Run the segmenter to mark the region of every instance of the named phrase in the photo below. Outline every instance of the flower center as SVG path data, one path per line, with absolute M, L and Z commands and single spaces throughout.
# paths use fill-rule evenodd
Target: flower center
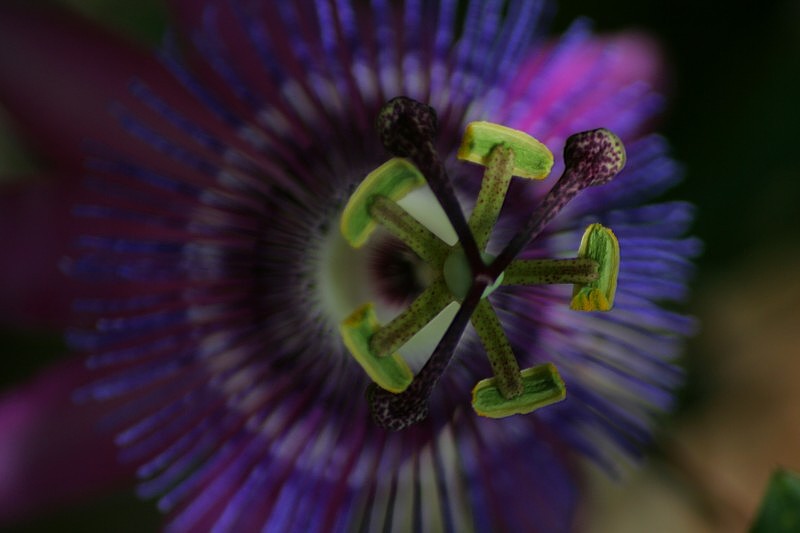
M 616 135 L 601 129 L 574 135 L 567 140 L 565 151 L 565 172 L 527 221 L 496 258 L 484 252 L 513 176 L 535 179 L 544 179 L 553 165 L 553 156 L 542 143 L 522 132 L 486 122 L 469 124 L 457 157 L 486 167 L 479 195 L 469 220 L 465 219 L 441 160 L 432 145 L 437 123 L 433 108 L 401 96 L 386 103 L 377 120 L 378 130 L 385 147 L 396 156 L 370 173 L 350 198 L 342 214 L 340 232 L 349 245 L 358 251 L 380 227 L 407 246 L 429 270 L 428 284 L 406 309 L 382 326 L 373 301 L 367 301 L 342 321 L 340 330 L 345 346 L 373 381 L 367 394 L 374 419 L 381 427 L 398 430 L 426 418 L 430 393 L 447 367 L 467 322 L 471 322 L 488 356 L 495 377 L 481 380 L 473 390 L 473 408 L 481 415 L 495 418 L 527 413 L 565 398 L 565 386 L 552 363 L 521 370 L 488 297 L 499 285 L 574 284 L 572 309 L 586 311 L 611 309 L 619 262 L 619 247 L 612 232 L 596 223 L 587 228 L 576 259 L 515 260 L 516 256 L 577 193 L 585 187 L 609 182 L 624 166 L 624 148 Z M 457 238 L 448 243 L 399 203 L 412 191 L 427 183 Z M 415 376 L 399 351 L 456 302 L 456 315 L 439 324 L 433 336 L 439 338 L 434 351 Z

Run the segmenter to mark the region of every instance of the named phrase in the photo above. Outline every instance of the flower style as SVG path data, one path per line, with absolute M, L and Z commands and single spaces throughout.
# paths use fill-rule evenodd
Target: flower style
M 698 241 L 684 237 L 693 209 L 683 202 L 646 204 L 680 177 L 662 139 L 646 129 L 659 108 L 652 49 L 642 37 L 595 38 L 582 20 L 555 43 L 542 34 L 543 3 L 525 0 L 460 2 L 172 0 L 177 29 L 157 61 L 79 24 L 5 6 L 0 11 L 0 100 L 53 160 L 56 180 L 0 194 L 0 228 L 10 228 L 12 259 L 0 261 L 0 318 L 65 327 L 69 345 L 86 363 L 86 370 L 70 364 L 0 402 L 0 470 L 10 472 L 0 484 L 0 518 L 34 505 L 30 478 L 45 471 L 16 466 L 31 426 L 60 414 L 53 436 L 81 427 L 54 453 L 63 472 L 50 485 L 57 497 L 110 484 L 135 471 L 139 496 L 157 499 L 170 531 L 488 530 L 567 531 L 574 526 L 581 455 L 613 470 L 618 449 L 635 456 L 648 441 L 653 415 L 669 408 L 682 372 L 672 364 L 693 321 L 658 304 L 683 299 Z M 612 131 L 624 142 L 628 164 L 612 182 L 581 191 L 513 180 L 486 221 L 463 217 L 461 205 L 485 214 L 481 170 L 455 159 L 467 123 L 480 130 L 486 121 L 535 136 L 553 154 L 553 175 L 572 172 L 583 156 L 568 137 L 578 132 Z M 350 246 L 342 218 L 366 177 L 378 172 L 393 153 L 430 185 L 367 210 L 369 219 L 400 221 L 435 236 L 419 248 L 408 231 L 377 229 L 361 247 Z M 356 311 L 367 301 L 376 324 L 409 315 L 415 324 L 396 340 L 383 335 L 385 355 L 398 350 L 411 375 L 419 377 L 444 344 L 449 358 L 423 398 L 406 381 L 394 391 L 369 384 L 381 371 L 363 372 L 372 344 L 360 352 L 348 323 L 377 328 Z M 529 414 L 502 403 L 521 394 L 496 374 L 511 351 L 520 367 L 558 369 L 567 398 Z M 384 103 L 402 95 L 436 111 L 412 127 L 374 126 Z M 577 308 L 615 307 L 607 313 L 571 311 L 571 285 L 538 283 L 565 261 L 584 261 L 557 280 L 576 284 Z M 424 407 L 403 421 L 381 409 L 403 390 Z M 606 256 L 586 255 L 598 238 L 619 255 L 616 296 Z M 486 155 L 487 176 L 523 153 L 502 147 Z M 110 450 L 103 435 L 113 435 L 123 465 L 97 475 Z M 441 180 L 414 153 L 422 139 L 435 155 Z M 455 305 L 440 312 L 452 297 L 475 310 L 474 329 L 454 331 L 470 318 Z M 76 405 L 52 406 L 72 389 Z M 431 288 L 449 284 L 441 303 Z M 477 397 L 495 384 L 499 397 Z M 84 431 L 97 422 L 107 433 Z M 595 281 L 604 279 L 603 305 Z

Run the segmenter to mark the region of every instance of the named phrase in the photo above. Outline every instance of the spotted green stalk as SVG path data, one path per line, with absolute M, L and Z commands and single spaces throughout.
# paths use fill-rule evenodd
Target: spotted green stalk
M 387 324 L 376 331 L 369 342 L 370 350 L 378 357 L 385 357 L 389 356 L 405 344 L 418 332 L 431 321 L 448 305 L 454 300 L 443 279 L 439 277 L 416 298 L 409 307 Z
M 514 150 L 502 145 L 497 145 L 492 150 L 488 158 L 487 167 L 484 174 L 477 200 L 469 219 L 468 224 L 475 237 L 478 248 L 481 252 L 486 248 L 490 235 L 498 217 L 506 196 L 512 177 L 512 172 L 515 161 Z
M 519 396 L 523 391 L 523 386 L 520 374 L 520 369 L 498 318 L 494 310 L 488 300 L 482 299 L 478 304 L 471 318 L 471 322 L 479 337 L 486 351 L 495 379 L 495 385 L 504 399 L 509 399 Z
M 440 268 L 445 259 L 449 249 L 448 245 L 394 201 L 386 196 L 378 195 L 372 199 L 369 209 L 369 213 L 371 217 L 407 245 L 424 261 L 436 270 Z
M 597 261 L 589 258 L 576 258 L 572 259 L 553 259 L 513 260 L 504 272 L 503 285 L 524 285 L 561 284 L 588 284 L 598 279 L 599 266 Z

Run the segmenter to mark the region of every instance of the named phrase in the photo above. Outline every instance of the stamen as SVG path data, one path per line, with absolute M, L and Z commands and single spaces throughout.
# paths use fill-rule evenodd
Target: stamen
M 533 213 L 526 224 L 507 245 L 490 267 L 490 274 L 497 275 L 503 271 L 527 244 L 539 235 L 544 228 L 560 210 L 582 190 L 587 187 L 608 183 L 625 165 L 625 151 L 621 140 L 611 132 L 603 128 L 572 135 L 567 139 L 564 151 L 565 168 L 564 173 Z
M 388 161 L 368 174 L 351 196 L 342 214 L 340 225 L 340 232 L 353 248 L 359 248 L 365 244 L 377 226 L 376 220 L 371 216 L 370 209 L 373 199 L 379 196 L 385 197 L 395 201 L 401 199 L 412 190 L 425 184 L 425 179 L 415 166 L 402 159 L 396 158 Z
M 542 179 L 548 175 L 553 165 L 553 156 L 549 149 L 537 140 L 523 132 L 488 122 L 473 122 L 468 124 L 457 155 L 458 159 L 468 161 L 486 166 L 478 197 L 469 220 L 469 226 L 475 236 L 479 250 L 484 250 L 505 199 L 512 176 L 516 176 L 534 179 Z
M 487 353 L 494 376 L 494 384 L 502 397 L 506 399 L 516 398 L 524 391 L 519 367 L 496 313 L 487 299 L 482 299 L 478 304 L 472 316 L 471 321 Z
M 436 270 L 440 269 L 448 253 L 449 246 L 420 222 L 394 201 L 384 196 L 377 196 L 372 199 L 369 209 L 369 213 L 374 220 L 379 223 L 412 249 L 420 258 Z
M 437 279 L 416 298 L 409 307 L 385 326 L 376 331 L 369 342 L 370 351 L 378 357 L 385 357 L 391 354 L 401 347 L 426 325 L 431 321 L 448 305 L 454 300 L 441 277 Z
M 551 362 L 522 370 L 521 375 L 524 390 L 519 396 L 510 399 L 504 398 L 496 384 L 496 378 L 490 378 L 481 381 L 474 387 L 472 405 L 478 415 L 493 418 L 502 418 L 517 414 L 527 414 L 535 410 L 560 401 L 566 397 L 566 387 L 555 366 Z
M 611 230 L 599 224 L 592 224 L 587 229 L 582 238 L 578 255 L 583 258 L 588 258 L 598 263 L 598 272 L 597 279 L 586 282 L 580 282 L 575 284 L 570 308 L 579 311 L 609 311 L 613 305 L 617 282 L 620 259 L 620 254 L 618 241 Z
M 370 340 L 376 332 L 380 330 L 380 325 L 376 317 L 373 304 L 369 303 L 362 306 L 349 316 L 340 326 L 340 332 L 345 345 L 356 360 L 373 381 L 385 390 L 397 393 L 401 392 L 409 386 L 413 379 L 413 375 L 407 364 L 397 353 L 387 357 L 378 357 L 370 348 Z

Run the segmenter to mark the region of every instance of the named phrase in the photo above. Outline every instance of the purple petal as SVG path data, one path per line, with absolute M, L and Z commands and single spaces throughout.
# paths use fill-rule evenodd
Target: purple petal
M 68 333 L 73 348 L 86 352 L 98 379 L 77 391 L 81 400 L 133 399 L 115 417 L 123 459 L 137 466 L 140 496 L 157 498 L 172 531 L 235 530 L 428 529 L 458 531 L 471 528 L 558 531 L 570 528 L 578 496 L 573 450 L 606 464 L 605 442 L 636 455 L 648 438 L 654 411 L 668 408 L 681 375 L 672 365 L 692 321 L 659 308 L 656 301 L 683 296 L 698 242 L 682 238 L 693 213 L 684 203 L 637 207 L 680 178 L 662 140 L 644 134 L 660 104 L 656 55 L 648 41 L 629 35 L 596 39 L 582 21 L 557 42 L 545 42 L 537 32 L 541 3 L 473 1 L 462 14 L 456 1 L 357 4 L 344 0 L 262 3 L 229 1 L 174 1 L 180 28 L 162 56 L 164 68 L 118 56 L 111 81 L 95 78 L 114 90 L 97 99 L 103 110 L 130 66 L 139 72 L 113 109 L 116 122 L 57 120 L 68 132 L 97 137 L 86 166 L 83 194 L 71 212 L 86 231 L 65 226 L 63 237 L 76 247 L 67 268 L 74 279 L 99 282 L 74 302 L 77 326 Z M 430 419 L 401 433 L 390 435 L 372 425 L 362 394 L 367 379 L 348 356 L 316 292 L 321 247 L 340 206 L 364 174 L 385 158 L 371 122 L 385 99 L 403 94 L 430 98 L 440 114 L 439 146 L 449 157 L 468 119 L 491 120 L 529 131 L 557 149 L 573 131 L 606 126 L 619 132 L 629 148 L 629 167 L 616 181 L 591 191 L 561 213 L 526 254 L 570 255 L 576 249 L 583 225 L 605 218 L 618 228 L 624 261 L 616 310 L 607 315 L 569 313 L 565 288 L 501 290 L 492 297 L 522 364 L 555 361 L 576 394 L 563 403 L 530 416 L 500 421 L 479 420 L 469 406 L 469 390 L 490 372 L 473 340 L 467 339 L 432 396 Z M 45 46 L 73 47 L 84 39 L 41 18 L 13 15 L 48 30 L 40 48 L 32 38 L 15 37 L 45 60 Z M 509 197 L 504 234 L 526 213 L 542 189 Z M 89 50 L 76 72 L 101 73 L 113 59 Z M 444 158 L 466 192 L 472 175 Z M 52 93 L 48 107 L 64 103 Z
M 120 465 L 116 458 L 118 452 L 109 434 L 100 430 L 99 425 L 102 418 L 119 409 L 119 403 L 77 406 L 71 400 L 73 390 L 93 378 L 85 368 L 82 359 L 72 359 L 46 370 L 28 382 L 0 395 L 0 526 L 8 525 L 43 512 L 83 501 L 113 490 L 117 490 L 131 486 L 133 469 L 131 465 Z

